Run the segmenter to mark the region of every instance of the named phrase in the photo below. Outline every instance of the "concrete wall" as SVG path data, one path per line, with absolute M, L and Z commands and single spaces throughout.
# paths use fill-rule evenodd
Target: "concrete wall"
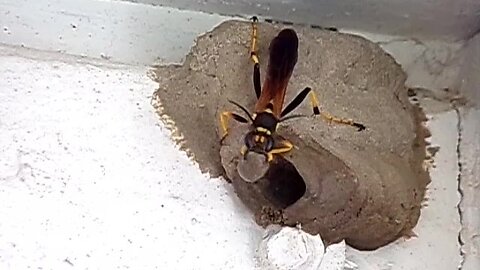
M 466 43 L 463 53 L 463 62 L 458 80 L 459 90 L 475 108 L 463 108 L 459 110 L 460 124 L 460 135 L 459 148 L 461 172 L 459 189 L 463 195 L 460 205 L 460 214 L 462 226 L 460 236 L 463 243 L 462 251 L 465 255 L 464 267 L 461 269 L 477 269 L 480 265 L 480 239 L 478 235 L 480 231 L 480 190 L 480 118 L 480 34 L 478 34 Z
M 180 63 L 198 35 L 209 30 L 219 23 L 227 18 L 223 16 L 203 14 L 199 16 L 199 12 L 183 11 L 171 8 L 154 7 L 147 5 L 133 4 L 129 2 L 89 0 L 38 0 L 34 1 L 0 0 L 0 43 L 11 45 L 76 55 L 84 57 L 104 59 L 111 61 L 136 65 L 166 64 L 174 62 Z
M 100 59 L 103 64 L 106 60 L 144 67 L 153 64 L 165 64 L 182 61 L 196 37 L 229 17 L 192 11 L 180 11 L 172 7 L 226 14 L 259 15 L 289 21 L 350 29 L 386 34 L 390 37 L 365 35 L 379 44 L 396 58 L 409 75 L 409 85 L 439 90 L 446 86 L 461 90 L 470 100 L 480 104 L 480 35 L 473 37 L 480 27 L 480 0 L 344 0 L 340 1 L 302 0 L 259 0 L 255 1 L 235 0 L 142 0 L 138 1 L 90 0 L 0 0 L 0 44 L 7 45 L 15 54 L 24 55 L 24 50 L 18 49 L 18 46 L 62 53 L 49 54 L 47 61 L 63 59 L 64 54 Z M 480 260 L 478 236 L 479 228 L 479 158 L 480 110 L 463 111 L 459 116 L 459 130 L 458 159 L 455 163 L 461 165 L 459 179 L 463 197 L 460 207 L 463 228 L 461 234 L 465 256 L 464 269 L 479 269 Z M 132 4 L 131 1 L 170 6 L 164 7 Z M 432 258 L 436 257 L 414 253 L 415 257 Z M 25 64 L 20 63 L 15 67 L 23 72 Z M 58 81 L 58 77 L 46 78 L 52 82 Z M 427 41 L 423 39 L 445 39 L 442 41 Z M 392 266 L 390 261 L 385 261 L 385 268 Z M 414 262 L 411 258 L 410 249 L 406 260 Z M 450 117 L 448 128 L 454 128 Z M 28 74 L 38 74 L 38 70 L 32 70 Z M 26 58 L 37 58 L 35 53 Z M 52 61 L 54 70 L 59 68 Z M 62 84 L 58 89 L 66 89 Z M 441 162 L 438 167 L 446 167 Z M 382 260 L 385 256 L 376 256 Z
M 480 1 L 476 0 L 344 0 L 340 1 L 334 0 L 257 0 L 253 1 L 241 0 L 135 0 L 131 2 L 138 2 L 175 7 L 185 9 L 232 15 L 243 14 L 259 15 L 292 22 L 352 29 L 392 35 L 399 35 L 448 39 L 467 39 L 480 29 Z
M 465 94 L 468 100 L 473 101 L 477 107 L 480 107 L 480 34 L 477 34 L 476 36 L 469 40 L 463 50 L 463 64 L 461 68 L 457 83 L 461 93 Z

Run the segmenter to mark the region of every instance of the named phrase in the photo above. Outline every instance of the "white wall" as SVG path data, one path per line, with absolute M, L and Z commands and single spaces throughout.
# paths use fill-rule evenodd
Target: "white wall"
M 123 1 L 141 2 L 159 5 L 231 15 L 244 14 L 254 14 L 292 22 L 352 29 L 392 35 L 454 39 L 467 39 L 480 29 L 480 1 L 476 0 L 340 0 L 247 0 L 125 0 Z
M 105 59 L 116 62 L 138 65 L 165 64 L 175 62 L 180 63 L 198 35 L 211 29 L 216 25 L 227 18 L 223 16 L 202 14 L 198 16 L 199 12 L 183 11 L 171 8 L 153 7 L 148 5 L 134 4 L 128 2 L 93 0 L 0 0 L 0 43 L 42 50 L 60 52 L 84 57 Z

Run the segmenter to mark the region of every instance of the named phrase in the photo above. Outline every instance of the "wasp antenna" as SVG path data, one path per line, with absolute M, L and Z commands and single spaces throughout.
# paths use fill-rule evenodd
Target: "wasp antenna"
M 229 102 L 235 105 L 241 109 L 246 115 L 247 113 L 248 118 L 253 122 L 254 122 L 254 119 L 253 118 L 247 109 L 238 103 L 234 101 L 228 99 Z

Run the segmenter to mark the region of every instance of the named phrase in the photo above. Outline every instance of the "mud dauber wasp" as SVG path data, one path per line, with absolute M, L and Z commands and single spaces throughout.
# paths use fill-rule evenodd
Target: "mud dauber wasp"
M 309 93 L 314 115 L 319 115 L 327 121 L 356 127 L 359 131 L 364 130 L 365 126 L 350 119 L 346 119 L 338 118 L 326 112 L 320 111 L 317 97 L 310 87 L 307 87 L 302 91 L 284 108 L 283 108 L 286 89 L 298 57 L 298 38 L 296 32 L 289 28 L 281 30 L 275 38 L 271 41 L 269 49 L 269 59 L 266 78 L 261 86 L 259 59 L 257 55 L 256 47 L 257 39 L 257 25 L 258 19 L 253 16 L 251 38 L 250 57 L 254 64 L 253 77 L 253 82 L 257 100 L 255 107 L 255 113 L 251 114 L 246 108 L 234 101 L 228 101 L 241 109 L 248 117 L 248 119 L 236 113 L 229 111 L 223 112 L 220 116 L 220 122 L 223 133 L 221 143 L 228 134 L 228 122 L 230 118 L 242 123 L 251 123 L 250 131 L 245 135 L 244 140 L 245 144 L 241 150 L 241 154 L 245 157 L 248 152 L 254 152 L 265 155 L 267 161 L 270 162 L 274 159 L 274 154 L 280 154 L 288 152 L 294 147 L 292 143 L 276 135 L 276 131 L 278 124 L 290 119 L 302 117 L 306 117 L 306 115 L 287 115 L 300 105 Z

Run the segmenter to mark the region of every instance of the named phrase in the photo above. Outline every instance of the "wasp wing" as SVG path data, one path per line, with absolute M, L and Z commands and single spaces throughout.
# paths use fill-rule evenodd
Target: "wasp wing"
M 274 38 L 270 44 L 269 51 L 269 60 L 266 77 L 263 85 L 261 94 L 255 107 L 256 112 L 263 111 L 272 103 L 273 107 L 272 109 L 275 116 L 280 117 L 284 101 L 286 89 L 298 57 L 298 39 L 297 35 L 293 29 L 284 29 Z

